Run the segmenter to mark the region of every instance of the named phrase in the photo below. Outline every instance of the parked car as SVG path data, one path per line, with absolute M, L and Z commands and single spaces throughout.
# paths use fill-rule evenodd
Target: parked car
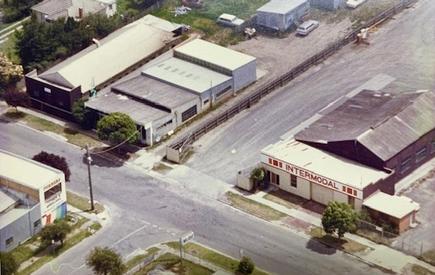
M 296 31 L 297 36 L 298 35 L 305 36 L 307 35 L 319 26 L 319 22 L 314 20 L 309 20 L 299 25 L 299 26 Z
M 234 27 L 239 27 L 243 25 L 244 21 L 245 20 L 240 19 L 233 15 L 224 13 L 225 14 L 220 15 L 217 20 L 217 23 L 225 26 Z

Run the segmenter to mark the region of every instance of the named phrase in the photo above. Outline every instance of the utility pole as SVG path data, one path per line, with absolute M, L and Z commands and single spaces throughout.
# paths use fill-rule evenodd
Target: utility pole
M 92 159 L 89 152 L 89 147 L 87 143 L 86 148 L 86 155 L 88 171 L 88 178 L 90 194 L 91 207 L 91 211 L 93 211 L 95 209 L 94 207 L 93 192 L 92 188 L 91 171 L 91 165 Z

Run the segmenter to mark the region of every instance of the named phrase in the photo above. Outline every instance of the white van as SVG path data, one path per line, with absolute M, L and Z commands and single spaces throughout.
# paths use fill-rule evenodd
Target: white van
M 218 17 L 217 22 L 218 23 L 225 26 L 234 27 L 239 27 L 243 25 L 244 21 L 245 20 L 240 19 L 233 15 L 224 13 Z
M 314 20 L 309 20 L 303 23 L 297 28 L 296 33 L 298 35 L 304 36 L 308 35 L 308 34 L 319 26 L 319 22 Z

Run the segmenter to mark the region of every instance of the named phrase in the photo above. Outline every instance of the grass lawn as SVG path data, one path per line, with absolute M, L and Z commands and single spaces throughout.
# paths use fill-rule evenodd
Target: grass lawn
M 429 250 L 425 252 L 424 252 L 421 257 L 423 260 L 433 265 L 435 265 L 435 250 Z
M 322 228 L 318 227 L 315 227 L 310 230 L 309 235 L 326 245 L 342 250 L 349 253 L 354 253 L 363 251 L 367 249 L 368 247 L 352 240 L 350 240 L 346 238 L 339 239 L 325 233 Z
M 86 238 L 92 235 L 88 230 L 84 229 L 79 231 L 75 234 L 69 237 L 65 240 L 64 245 L 60 248 L 53 254 L 48 253 L 47 250 L 48 248 L 35 255 L 38 259 L 28 266 L 16 274 L 21 275 L 30 275 L 41 267 L 45 264 L 49 262 L 61 254 L 74 246 Z M 96 227 L 98 226 L 94 226 L 94 228 Z M 100 228 L 101 226 L 97 227 Z
M 299 205 L 303 204 L 306 200 L 302 198 L 282 190 L 278 190 L 274 191 L 271 191 L 262 198 L 264 198 L 284 206 L 288 208 L 295 208 Z
M 249 199 L 240 195 L 236 194 L 232 192 L 227 192 L 226 197 L 229 201 L 232 206 L 256 216 L 269 221 L 279 220 L 287 216 L 287 215 L 272 208 L 268 206 Z
M 424 267 L 421 266 L 416 264 L 413 264 L 412 267 L 411 271 L 416 275 L 435 275 L 435 273 L 432 272 Z
M 231 258 L 199 245 L 195 243 L 189 243 L 184 246 L 184 252 L 209 262 L 226 270 L 234 272 L 237 270 L 239 262 L 238 260 Z M 165 244 L 174 249 L 179 250 L 179 242 L 170 242 Z M 269 273 L 263 271 L 256 268 L 252 274 L 255 275 L 265 275 Z
M 173 254 L 169 253 L 165 253 L 157 259 L 152 262 L 134 274 L 147 274 L 158 266 L 163 267 L 164 270 L 172 272 L 173 274 L 192 275 L 206 275 L 213 274 L 213 271 L 209 270 L 209 269 L 197 264 L 191 262 L 185 259 L 181 264 L 179 257 Z
M 225 28 L 216 24 L 217 17 L 223 13 L 229 13 L 244 19 L 248 19 L 251 15 L 255 14 L 256 9 L 265 4 L 269 0 L 204 0 L 204 6 L 199 9 L 193 9 L 188 14 L 176 16 L 175 17 L 173 11 L 176 6 L 180 6 L 180 1 L 176 0 L 167 0 L 162 7 L 153 11 L 152 14 L 154 15 L 177 23 L 190 25 L 194 31 L 201 33 L 204 37 L 206 39 L 224 46 L 232 44 L 236 44 L 243 39 L 242 35 L 235 32 L 230 28 Z
M 83 211 L 90 211 L 91 206 L 89 201 L 88 198 L 83 197 L 79 195 L 69 191 L 67 191 L 67 203 L 71 205 L 76 208 L 77 208 Z M 104 210 L 104 206 L 98 203 L 94 203 L 95 209 L 96 214 L 103 212 Z
M 159 250 L 159 248 L 153 247 L 152 247 L 148 249 L 147 248 L 146 253 L 137 255 L 132 258 L 125 263 L 127 270 L 129 270 L 141 263 L 143 260 L 152 255 L 157 253 Z
M 12 257 L 15 259 L 18 264 L 20 264 L 29 259 L 34 255 L 34 251 L 27 245 L 26 246 L 27 242 L 26 243 L 19 246 L 12 250 L 11 253 Z
M 27 125 L 35 129 L 42 131 L 48 131 L 62 136 L 67 139 L 68 142 L 76 145 L 83 148 L 88 144 L 92 147 L 101 145 L 101 142 L 91 137 L 81 133 L 73 129 L 69 128 L 65 128 L 60 125 L 54 123 L 38 117 L 28 114 L 21 112 L 13 110 L 9 110 L 5 115 L 7 118 L 15 120 L 19 120 L 23 122 Z

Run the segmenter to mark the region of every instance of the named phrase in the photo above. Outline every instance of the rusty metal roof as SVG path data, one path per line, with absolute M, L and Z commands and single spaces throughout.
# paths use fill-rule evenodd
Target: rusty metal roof
M 364 90 L 315 122 L 305 129 L 295 135 L 296 140 L 318 143 L 324 143 L 354 140 L 359 142 L 368 149 L 384 161 L 389 159 L 430 131 L 435 128 L 435 92 L 420 92 L 392 94 L 383 92 Z

